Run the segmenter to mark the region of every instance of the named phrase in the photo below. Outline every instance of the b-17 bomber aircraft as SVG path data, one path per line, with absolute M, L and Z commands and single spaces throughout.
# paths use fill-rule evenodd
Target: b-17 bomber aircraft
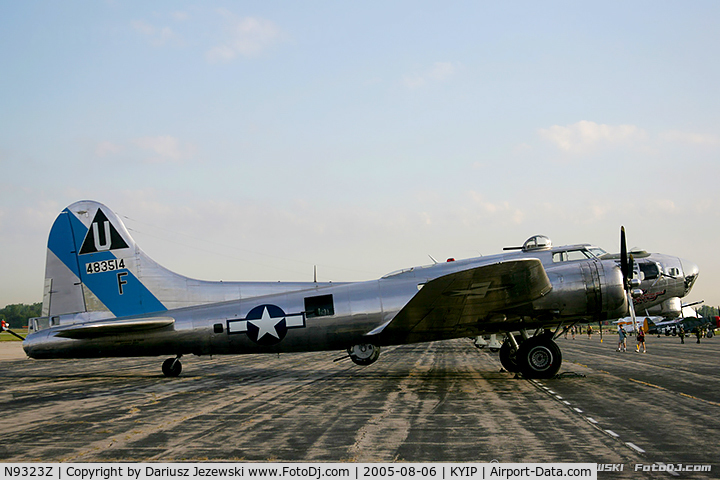
M 135 243 L 118 216 L 101 203 L 80 200 L 63 210 L 52 225 L 48 242 L 42 317 L 31 319 L 30 332 L 23 345 L 28 356 L 35 359 L 152 356 L 170 356 L 161 367 L 168 378 L 181 374 L 181 356 L 346 350 L 354 363 L 365 366 L 375 362 L 384 346 L 495 334 L 506 338 L 499 353 L 504 368 L 528 378 L 548 378 L 557 374 L 563 358 L 554 338 L 570 325 L 622 317 L 634 311 L 633 302 L 645 309 L 673 297 L 687 296 L 699 274 L 697 264 L 672 256 L 650 253 L 637 260 L 663 274 L 651 279 L 635 278 L 635 261 L 627 252 L 623 228 L 620 255 L 610 255 L 601 249 L 587 244 L 553 247 L 549 239 L 540 235 L 529 238 L 522 247 L 513 247 L 497 255 L 446 262 L 394 272 L 375 280 L 352 283 L 287 282 L 214 282 L 197 280 L 173 273 L 150 259 Z

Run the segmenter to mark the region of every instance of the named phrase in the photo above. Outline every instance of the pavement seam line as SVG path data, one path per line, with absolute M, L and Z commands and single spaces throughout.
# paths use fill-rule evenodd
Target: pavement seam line
M 681 392 L 677 392 L 658 385 L 653 384 L 639 380 L 634 379 L 629 377 L 628 380 L 636 383 L 655 388 L 671 393 L 679 395 L 696 400 L 716 406 L 720 406 L 720 403 L 714 402 Z

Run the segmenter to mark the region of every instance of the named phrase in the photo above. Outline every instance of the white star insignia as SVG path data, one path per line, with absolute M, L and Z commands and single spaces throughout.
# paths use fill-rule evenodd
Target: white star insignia
M 261 319 L 248 320 L 248 321 L 259 328 L 257 339 L 259 340 L 267 334 L 272 336 L 278 339 L 280 339 L 279 335 L 275 328 L 278 323 L 282 321 L 286 317 L 278 317 L 274 318 L 270 317 L 267 307 L 264 307 Z

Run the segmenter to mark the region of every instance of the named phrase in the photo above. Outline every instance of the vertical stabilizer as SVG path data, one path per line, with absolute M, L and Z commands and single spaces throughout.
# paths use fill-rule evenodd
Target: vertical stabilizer
M 48 242 L 45 287 L 43 302 L 43 314 L 49 316 L 90 312 L 107 312 L 109 316 L 120 316 L 135 315 L 167 310 L 165 306 L 142 282 L 139 276 L 142 254 L 118 217 L 104 205 L 90 201 L 81 201 L 68 206 L 57 218 L 51 230 Z
M 67 315 L 73 318 L 58 318 L 58 323 L 74 322 L 77 314 L 86 319 L 109 318 L 158 313 L 171 309 L 326 286 L 326 284 L 303 282 L 216 282 L 192 279 L 175 273 L 158 264 L 138 247 L 119 217 L 107 207 L 95 201 L 80 201 L 69 206 L 60 213 L 52 227 L 48 242 L 45 285 L 43 300 L 43 317 L 50 317 L 50 324 L 56 324 L 53 317 Z

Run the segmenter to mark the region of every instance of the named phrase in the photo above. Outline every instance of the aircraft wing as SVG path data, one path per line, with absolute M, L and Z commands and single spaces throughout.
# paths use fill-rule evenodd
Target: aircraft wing
M 675 319 L 671 320 L 660 322 L 654 324 L 655 327 L 662 327 L 670 325 L 672 325 L 680 323 L 682 319 Z
M 531 307 L 530 302 L 550 292 L 552 285 L 539 259 L 521 259 L 482 266 L 450 274 L 431 280 L 417 293 L 382 331 L 382 338 L 395 340 L 402 339 L 409 342 L 422 341 L 427 338 L 437 338 L 446 331 L 450 339 L 459 329 L 470 327 L 493 318 L 502 318 L 502 313 L 521 313 L 525 309 L 530 313 Z
M 55 332 L 55 336 L 76 339 L 82 339 L 141 332 L 166 327 L 174 324 L 174 319 L 170 317 L 154 317 L 128 320 L 108 320 L 83 324 L 72 325 L 59 331 Z

